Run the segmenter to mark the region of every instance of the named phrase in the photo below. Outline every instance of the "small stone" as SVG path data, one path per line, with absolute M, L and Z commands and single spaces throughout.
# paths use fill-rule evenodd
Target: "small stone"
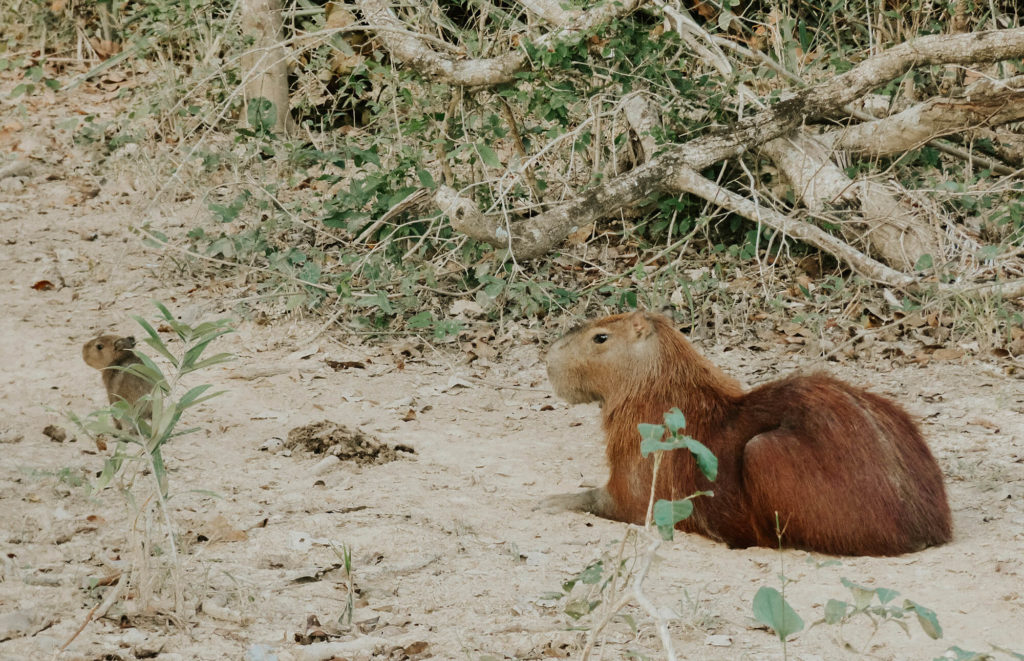
M 331 471 L 342 461 L 336 455 L 328 455 L 319 461 L 311 470 L 311 475 L 321 475 Z
M 707 636 L 705 640 L 705 645 L 720 647 L 728 647 L 732 645 L 732 640 L 731 636 L 722 634 L 713 634 Z
M 263 442 L 259 447 L 260 451 L 275 453 L 279 451 L 284 445 L 284 440 L 279 437 L 273 437 Z

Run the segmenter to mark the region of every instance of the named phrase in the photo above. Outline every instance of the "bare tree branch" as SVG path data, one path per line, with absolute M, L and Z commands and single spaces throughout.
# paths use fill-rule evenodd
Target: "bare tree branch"
M 970 86 L 963 94 L 953 98 L 934 98 L 888 117 L 867 122 L 823 135 L 822 139 L 838 149 L 844 149 L 877 156 L 886 156 L 911 150 L 934 138 L 963 131 L 968 127 L 975 128 L 992 127 L 1024 119 L 1024 75 L 1002 81 L 986 81 Z
M 883 183 L 870 179 L 852 180 L 831 159 L 832 151 L 815 137 L 801 129 L 787 136 L 770 141 L 763 146 L 763 153 L 769 156 L 793 187 L 796 197 L 812 211 L 820 212 L 829 205 L 850 204 L 858 213 L 851 223 L 844 225 L 848 235 L 856 235 L 870 252 L 880 257 L 889 264 L 910 271 L 922 255 L 929 254 L 937 261 L 943 253 L 944 236 L 926 216 L 927 210 L 895 196 Z
M 1010 300 L 1024 295 L 1024 279 L 980 284 L 950 284 L 938 282 L 922 282 L 912 276 L 892 268 L 858 251 L 836 237 L 813 225 L 782 214 L 726 189 L 687 167 L 681 167 L 675 172 L 671 186 L 674 191 L 691 193 L 749 219 L 763 224 L 833 255 L 851 267 L 857 273 L 873 281 L 899 289 L 911 291 L 921 291 L 933 288 L 948 294 L 998 294 Z
M 469 212 L 465 205 L 459 206 L 462 217 L 455 228 L 474 238 L 498 247 L 509 247 L 518 259 L 539 258 L 563 241 L 573 229 L 603 217 L 607 217 L 648 196 L 666 190 L 667 182 L 678 169 L 686 167 L 699 171 L 722 160 L 736 156 L 792 131 L 802 123 L 831 114 L 862 95 L 917 66 L 941 64 L 990 62 L 1024 56 L 1024 27 L 956 35 L 936 35 L 901 44 L 866 60 L 847 72 L 818 84 L 784 95 L 782 101 L 723 130 L 682 144 L 668 146 L 654 159 L 583 193 L 575 200 L 534 217 L 514 223 L 492 216 Z M 442 210 L 451 206 L 452 196 L 450 192 L 438 191 L 435 201 Z
M 671 185 L 675 191 L 691 193 L 742 216 L 762 223 L 785 234 L 829 253 L 850 266 L 859 274 L 871 280 L 899 288 L 908 288 L 915 284 L 914 278 L 873 259 L 856 250 L 838 238 L 815 226 L 782 214 L 726 189 L 701 175 L 690 167 L 681 167 L 674 173 Z
M 422 39 L 412 35 L 403 21 L 392 12 L 390 0 L 358 0 L 357 4 L 368 22 L 388 27 L 394 30 L 377 32 L 377 36 L 385 46 L 394 60 L 409 66 L 424 76 L 438 81 L 465 86 L 487 86 L 510 82 L 516 73 L 529 69 L 529 62 L 525 50 L 521 49 L 498 57 L 477 59 L 461 59 L 435 51 Z M 581 14 L 570 24 L 544 35 L 534 42 L 539 46 L 545 46 L 604 23 L 613 18 L 626 15 L 636 9 L 644 0 L 620 0 L 616 2 L 606 2 Z M 549 11 L 545 13 L 558 17 Z
M 579 10 L 567 10 L 562 8 L 563 3 L 556 0 L 518 0 L 518 3 L 534 14 L 557 26 L 565 26 L 578 19 L 581 13 Z

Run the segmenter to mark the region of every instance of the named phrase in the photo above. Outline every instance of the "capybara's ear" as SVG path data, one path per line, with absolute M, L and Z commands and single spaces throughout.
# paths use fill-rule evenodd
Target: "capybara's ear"
M 645 339 L 654 332 L 654 325 L 651 320 L 649 314 L 643 310 L 639 309 L 629 315 L 627 319 L 629 326 L 633 331 L 637 339 Z
M 133 336 L 126 336 L 118 339 L 115 343 L 114 348 L 117 350 L 129 350 L 135 347 L 135 340 Z

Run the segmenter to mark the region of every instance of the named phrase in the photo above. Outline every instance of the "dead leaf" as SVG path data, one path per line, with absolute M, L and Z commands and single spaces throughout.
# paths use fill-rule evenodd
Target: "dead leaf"
M 412 657 L 425 653 L 429 647 L 429 644 L 425 641 L 419 641 L 406 645 L 402 648 L 405 654 Z
M 375 630 L 380 622 L 380 616 L 366 619 L 354 623 L 361 633 L 366 634 L 370 633 Z
M 298 350 L 294 351 L 286 356 L 286 360 L 292 361 L 293 360 L 300 360 L 307 359 L 319 352 L 319 345 L 311 345 Z
M 592 222 L 579 228 L 568 235 L 567 240 L 571 245 L 580 245 L 587 242 L 586 241 L 590 238 L 593 233 L 595 226 Z
M 798 324 L 790 322 L 782 323 L 780 329 L 784 334 L 792 336 L 800 336 L 806 338 L 812 337 L 812 334 L 809 330 Z
M 886 288 L 882 292 L 884 300 L 894 309 L 899 310 L 903 309 L 903 303 L 890 289 Z
M 365 369 L 366 365 L 362 362 L 358 361 L 342 361 L 325 358 L 325 363 L 334 370 L 339 371 L 346 369 Z
M 466 318 L 480 318 L 485 316 L 485 311 L 477 302 L 470 300 L 457 300 L 452 305 L 449 312 L 451 316 L 460 316 Z
M 956 348 L 941 348 L 935 350 L 932 354 L 932 356 L 935 360 L 946 361 L 956 360 L 961 358 L 966 354 L 963 350 Z
M 449 392 L 460 387 L 469 388 L 473 388 L 474 384 L 464 379 L 457 376 L 452 376 L 445 387 L 440 388 L 440 392 Z
M 244 531 L 234 527 L 224 515 L 217 514 L 199 526 L 196 534 L 199 541 L 206 541 L 210 543 L 243 541 L 247 539 L 247 535 Z
M 121 51 L 121 43 L 110 40 L 105 40 L 94 37 L 90 37 L 89 42 L 96 54 L 103 60 L 107 59 Z
M 94 579 L 94 583 L 90 582 L 91 585 L 98 586 L 110 586 L 116 584 L 119 580 L 121 576 L 121 572 L 115 572 L 98 578 Z
M 312 643 L 325 641 L 329 639 L 329 635 L 322 627 L 316 615 L 307 616 L 306 630 L 303 632 L 295 632 L 294 637 L 295 641 L 301 645 L 308 645 Z
M 34 290 L 41 291 L 47 291 L 55 289 L 55 285 L 51 281 L 47 280 L 40 280 L 33 284 L 32 287 Z
M 494 360 L 497 356 L 497 351 L 483 340 L 478 338 L 470 341 L 460 343 L 460 347 L 467 355 L 467 362 L 471 362 L 478 359 L 489 360 Z
M 989 430 L 994 433 L 998 433 L 1000 429 L 1000 426 L 993 422 L 989 420 L 982 418 L 975 418 L 968 421 L 968 424 L 979 426 Z

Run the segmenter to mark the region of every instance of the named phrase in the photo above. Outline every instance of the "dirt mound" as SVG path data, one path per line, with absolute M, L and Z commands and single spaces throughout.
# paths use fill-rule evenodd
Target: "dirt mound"
M 343 425 L 326 420 L 294 428 L 289 431 L 285 447 L 292 449 L 303 449 L 313 453 L 337 456 L 341 460 L 353 461 L 360 465 L 383 464 L 399 458 L 399 452 L 414 454 L 414 449 L 404 445 L 390 446 L 357 429 L 353 430 Z

